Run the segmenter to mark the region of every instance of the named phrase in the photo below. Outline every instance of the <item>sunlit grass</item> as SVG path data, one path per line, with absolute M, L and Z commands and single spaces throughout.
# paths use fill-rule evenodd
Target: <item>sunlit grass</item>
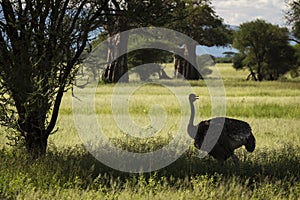
M 267 144 L 272 147 L 273 139 L 280 139 L 283 135 L 288 142 L 299 141 L 297 136 L 300 125 L 300 87 L 300 83 L 292 81 L 290 82 L 265 82 L 259 83 L 241 80 L 240 76 L 236 77 L 230 77 L 229 74 L 238 73 L 227 64 L 218 66 L 220 73 L 229 78 L 227 85 L 225 79 L 226 101 L 226 108 L 227 116 L 242 119 L 249 122 L 254 130 L 258 137 L 263 136 L 258 144 Z M 162 114 L 167 116 L 165 127 L 159 132 L 159 135 L 168 135 L 167 132 L 171 132 L 176 133 L 176 129 L 179 123 L 182 109 L 178 101 L 172 92 L 167 88 L 158 84 L 148 84 L 137 88 L 128 100 L 128 113 L 130 118 L 137 126 L 146 127 L 151 125 L 150 115 L 155 113 L 151 113 L 151 109 L 159 104 Z M 114 85 L 99 85 L 97 89 L 95 106 L 99 124 L 104 132 L 111 137 L 119 136 L 125 133 L 118 127 L 112 112 L 112 100 L 114 97 Z M 49 138 L 57 143 L 63 145 L 64 141 L 60 138 L 68 138 L 71 132 L 73 136 L 69 139 L 70 144 L 77 143 L 81 143 L 77 139 L 73 142 L 73 138 L 77 138 L 72 115 L 72 98 L 69 92 L 65 97 L 61 107 L 58 125 L 60 133 L 55 134 Z M 204 85 L 200 84 L 192 88 L 200 98 L 198 102 L 198 114 L 199 120 L 207 119 L 211 117 L 211 99 L 207 89 Z M 121 87 L 136 87 L 136 85 L 124 85 Z
M 84 148 L 83 144 L 84 134 L 77 133 L 73 113 L 72 102 L 73 98 L 70 92 L 66 93 L 63 99 L 57 123 L 57 132 L 49 137 L 49 149 L 46 156 L 35 161 L 26 158 L 22 149 L 9 148 L 6 144 L 5 129 L 1 128 L 0 141 L 0 199 L 134 199 L 299 199 L 300 189 L 300 145 L 300 81 L 291 79 L 280 81 L 260 82 L 245 81 L 248 71 L 236 71 L 228 64 L 216 66 L 223 79 L 226 95 L 226 116 L 248 121 L 256 138 L 256 149 L 251 155 L 242 147 L 235 152 L 242 162 L 238 170 L 230 159 L 221 167 L 212 157 L 198 158 L 199 151 L 194 148 L 191 141 L 190 147 L 177 161 L 166 167 L 152 173 L 130 174 L 111 169 L 93 158 Z M 121 95 L 114 94 L 116 85 L 112 84 L 98 84 L 95 96 L 95 106 L 97 126 L 113 144 L 119 148 L 133 152 L 146 152 L 160 149 L 169 143 L 176 134 L 187 134 L 186 131 L 178 132 L 180 121 L 189 117 L 189 104 L 182 106 L 176 96 L 183 98 L 188 102 L 183 81 L 169 80 L 141 85 L 137 82 L 118 86 L 122 87 Z M 211 118 L 212 103 L 209 91 L 204 81 L 191 81 L 192 89 L 201 98 L 195 103 L 197 110 L 196 114 L 198 118 L 195 123 L 205 119 Z M 152 128 L 151 117 L 156 117 L 163 122 L 154 135 L 147 137 L 135 137 L 123 130 L 116 121 L 115 115 L 123 115 L 125 124 L 128 117 L 136 126 L 146 129 Z M 126 98 L 128 116 L 120 111 L 124 104 L 117 105 L 115 112 L 112 106 L 115 97 Z M 89 120 L 90 116 L 87 111 L 82 110 L 81 116 L 87 114 L 84 119 Z M 171 76 L 172 68 L 168 65 L 165 70 Z M 134 92 L 129 97 L 126 92 L 135 88 Z M 177 96 L 173 94 L 172 89 L 177 89 Z

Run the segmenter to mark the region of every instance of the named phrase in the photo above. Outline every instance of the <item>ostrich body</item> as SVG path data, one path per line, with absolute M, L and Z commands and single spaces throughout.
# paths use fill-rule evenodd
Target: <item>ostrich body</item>
M 239 165 L 239 160 L 235 154 L 234 155 L 234 150 L 244 145 L 248 152 L 253 152 L 255 148 L 255 139 L 252 133 L 250 125 L 247 122 L 235 119 L 229 118 L 219 117 L 208 120 L 202 121 L 196 126 L 193 125 L 194 118 L 195 112 L 193 103 L 198 97 L 191 93 L 189 97 L 191 109 L 191 115 L 188 127 L 188 132 L 190 136 L 194 138 L 194 144 L 196 148 L 201 149 L 204 139 L 207 135 L 209 127 L 217 130 L 222 130 L 215 144 L 208 153 L 210 155 L 222 163 L 231 157 L 236 165 Z M 208 133 L 213 134 L 213 131 Z

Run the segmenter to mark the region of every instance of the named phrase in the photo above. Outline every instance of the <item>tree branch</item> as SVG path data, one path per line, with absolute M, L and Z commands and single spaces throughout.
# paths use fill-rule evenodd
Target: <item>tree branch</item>
M 65 91 L 65 88 L 67 85 L 66 81 L 70 75 L 70 74 L 80 55 L 81 55 L 85 48 L 87 43 L 88 38 L 88 34 L 92 25 L 92 22 L 97 19 L 96 18 L 100 16 L 102 12 L 108 4 L 109 0 L 105 0 L 105 1 L 101 7 L 95 13 L 89 20 L 87 17 L 86 25 L 81 36 L 80 35 L 80 39 L 82 42 L 80 46 L 77 50 L 73 58 L 67 61 L 67 65 L 65 70 L 61 79 L 61 83 L 56 96 L 54 104 L 53 109 L 52 115 L 48 126 L 46 130 L 46 134 L 49 134 L 54 130 L 57 119 L 62 98 Z M 78 21 L 79 17 L 80 11 L 78 11 L 75 19 L 73 20 L 77 19 Z M 75 26 L 76 22 L 75 24 L 71 26 Z
M 295 42 L 298 44 L 300 44 L 300 41 L 296 39 L 290 38 L 287 40 Z
M 18 38 L 18 34 L 16 28 L 14 27 L 16 20 L 12 6 L 9 0 L 3 0 L 1 4 L 2 4 L 4 17 L 6 21 L 7 30 L 7 34 L 10 39 L 11 39 L 12 45 L 14 45 L 14 40 L 16 40 Z M 14 46 L 12 47 L 15 48 Z

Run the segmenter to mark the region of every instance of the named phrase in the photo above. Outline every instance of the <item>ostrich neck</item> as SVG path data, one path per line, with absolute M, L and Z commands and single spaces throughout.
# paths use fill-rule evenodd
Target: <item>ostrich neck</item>
M 191 113 L 188 126 L 188 133 L 190 137 L 194 139 L 197 133 L 198 127 L 199 126 L 194 126 L 193 122 L 194 124 L 195 110 L 194 105 L 192 101 L 190 101 Z
M 189 121 L 189 125 L 192 126 L 190 125 L 194 126 L 193 121 L 194 123 L 195 111 L 194 105 L 192 101 L 190 101 L 191 113 Z

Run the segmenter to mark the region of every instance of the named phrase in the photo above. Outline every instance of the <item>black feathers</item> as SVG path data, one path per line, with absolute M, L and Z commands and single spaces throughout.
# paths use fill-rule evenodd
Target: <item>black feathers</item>
M 244 145 L 248 152 L 253 152 L 255 148 L 255 139 L 251 131 L 250 125 L 246 122 L 240 120 L 228 118 L 214 118 L 209 120 L 200 122 L 198 126 L 198 130 L 195 139 L 195 144 L 194 142 L 196 148 L 201 149 L 205 151 L 210 150 L 209 154 L 219 161 L 222 162 L 229 158 L 229 157 L 233 157 L 236 163 L 238 159 L 234 154 L 234 150 Z M 215 130 L 220 130 L 221 132 L 218 136 L 217 140 L 215 140 L 215 144 L 209 144 L 205 146 L 212 147 L 209 149 L 206 147 L 202 147 L 204 140 L 208 135 L 206 134 L 218 134 L 213 131 Z M 209 129 L 213 130 L 208 132 Z
M 232 157 L 235 163 L 238 164 L 238 158 L 234 155 L 234 150 L 244 145 L 248 152 L 253 152 L 255 148 L 255 139 L 252 133 L 250 125 L 247 122 L 235 119 L 229 118 L 219 117 L 204 121 L 200 122 L 196 127 L 193 123 L 194 122 L 195 110 L 193 102 L 200 98 L 193 94 L 189 94 L 189 100 L 191 109 L 191 113 L 187 130 L 188 134 L 194 139 L 194 143 L 195 147 L 202 150 L 207 152 L 216 159 L 221 162 L 223 162 L 230 157 Z
M 249 138 L 248 136 L 247 143 L 245 145 L 247 151 L 249 152 L 253 152 L 255 148 L 255 139 L 253 135 L 251 134 Z

